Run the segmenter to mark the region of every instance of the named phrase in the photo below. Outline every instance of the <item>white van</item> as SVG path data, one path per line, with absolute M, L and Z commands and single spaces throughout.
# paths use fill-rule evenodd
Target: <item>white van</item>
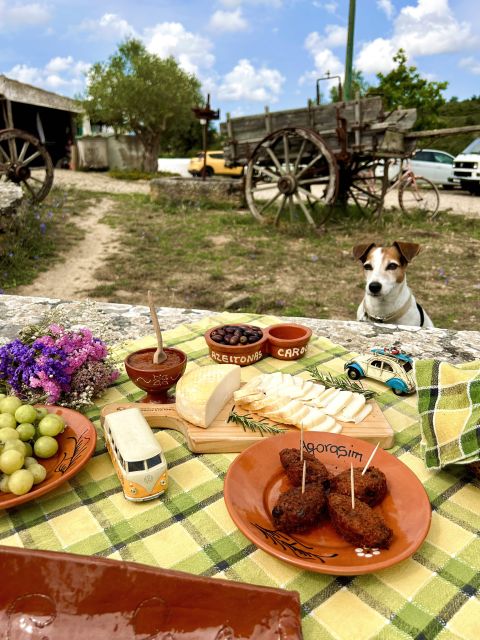
M 468 145 L 462 153 L 455 157 L 454 164 L 454 178 L 460 181 L 461 188 L 475 194 L 480 195 L 480 138 L 478 138 Z
M 144 501 L 158 497 L 167 490 L 167 464 L 162 449 L 145 418 L 138 408 L 130 408 L 107 414 L 104 419 L 103 424 L 106 446 L 112 460 L 114 468 L 121 483 L 125 499 L 133 501 Z

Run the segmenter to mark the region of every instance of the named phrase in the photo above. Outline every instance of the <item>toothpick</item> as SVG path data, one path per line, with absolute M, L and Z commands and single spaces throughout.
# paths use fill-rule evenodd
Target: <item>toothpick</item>
M 306 461 L 305 459 L 303 463 L 302 482 L 302 495 L 305 491 L 306 471 Z
M 379 441 L 370 456 L 363 470 L 361 475 L 364 475 L 368 468 L 380 444 L 380 441 Z
M 355 508 L 355 504 L 354 485 L 354 474 L 353 465 L 354 464 L 350 463 L 351 469 L 351 500 L 352 510 L 356 509 Z
M 302 462 L 304 458 L 303 453 L 303 425 L 301 425 L 301 429 L 300 444 L 300 461 Z

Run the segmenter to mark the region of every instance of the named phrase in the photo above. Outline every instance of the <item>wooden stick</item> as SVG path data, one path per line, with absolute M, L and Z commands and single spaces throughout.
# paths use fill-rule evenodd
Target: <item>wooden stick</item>
M 306 459 L 303 463 L 302 480 L 302 495 L 305 491 L 306 471 Z
M 363 470 L 361 475 L 364 475 L 368 468 L 373 458 L 377 451 L 380 444 L 380 441 L 379 441 L 370 456 Z
M 153 355 L 153 363 L 158 364 L 163 362 L 167 359 L 167 355 L 165 353 L 163 349 L 163 342 L 159 323 L 158 318 L 151 291 L 149 289 L 148 294 L 148 300 L 152 322 L 155 330 L 157 341 L 158 348 L 156 350 Z
M 355 504 L 354 485 L 354 476 L 353 465 L 351 462 L 351 500 L 352 510 L 356 509 L 355 508 Z
M 303 455 L 303 425 L 301 425 L 300 445 L 300 461 L 303 461 L 304 456 Z

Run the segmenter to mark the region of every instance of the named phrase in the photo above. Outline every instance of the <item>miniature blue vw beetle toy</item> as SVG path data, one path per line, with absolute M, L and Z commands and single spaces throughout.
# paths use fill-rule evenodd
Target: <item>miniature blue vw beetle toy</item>
M 403 395 L 415 392 L 415 383 L 413 373 L 413 359 L 403 351 L 396 347 L 390 348 L 373 348 L 370 353 L 361 355 L 351 360 L 344 365 L 344 368 L 351 379 L 355 380 L 366 377 L 375 379 L 384 383 L 397 395 Z

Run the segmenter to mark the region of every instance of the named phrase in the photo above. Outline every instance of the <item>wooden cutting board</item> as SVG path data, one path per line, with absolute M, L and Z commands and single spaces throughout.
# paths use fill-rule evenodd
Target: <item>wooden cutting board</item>
M 101 413 L 101 419 L 102 425 L 105 416 L 115 411 L 134 407 L 139 408 L 149 424 L 153 428 L 169 428 L 178 431 L 184 435 L 187 447 L 193 452 L 200 453 L 233 453 L 242 451 L 262 438 L 260 433 L 243 430 L 242 426 L 226 422 L 233 406 L 233 399 L 227 403 L 211 425 L 206 429 L 195 426 L 179 416 L 176 410 L 175 404 L 127 403 L 113 403 L 105 406 Z M 342 426 L 342 434 L 368 441 L 374 444 L 380 443 L 381 447 L 387 449 L 392 447 L 394 442 L 394 432 L 377 404 L 370 400 L 373 405 L 373 410 L 367 418 L 360 424 L 346 423 L 338 421 Z M 273 423 L 282 428 L 300 433 L 299 429 Z M 240 414 L 248 413 L 236 406 L 235 411 Z M 260 415 L 257 419 L 264 419 Z

